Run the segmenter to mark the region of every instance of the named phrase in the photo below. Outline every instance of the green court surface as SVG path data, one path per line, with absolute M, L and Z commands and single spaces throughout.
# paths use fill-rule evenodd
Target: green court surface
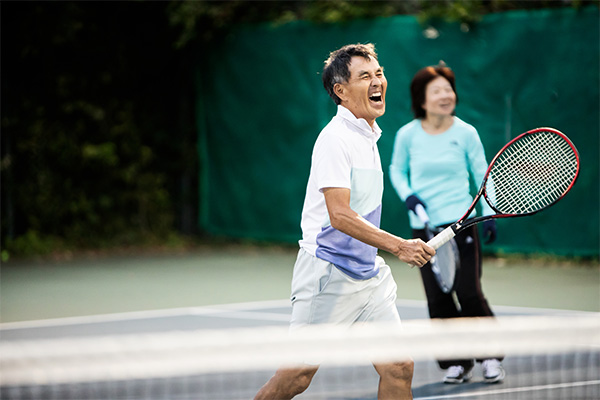
M 289 295 L 292 270 L 296 254 L 296 249 L 273 247 L 229 246 L 216 248 L 207 248 L 183 254 L 171 254 L 124 256 L 82 257 L 65 261 L 12 261 L 2 264 L 0 279 L 0 323 L 66 317 L 256 301 L 286 299 Z M 484 291 L 491 305 L 514 306 L 600 312 L 600 270 L 597 263 L 583 265 L 548 263 L 538 261 L 494 259 L 484 260 L 483 285 Z M 383 256 L 392 268 L 398 287 L 398 299 L 425 300 L 419 272 L 384 252 Z

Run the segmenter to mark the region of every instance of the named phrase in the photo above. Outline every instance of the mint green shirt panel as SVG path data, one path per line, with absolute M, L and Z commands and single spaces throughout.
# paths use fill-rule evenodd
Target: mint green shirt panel
M 425 203 L 432 224 L 439 225 L 453 222 L 463 216 L 473 199 L 470 193 L 470 175 L 478 186 L 481 182 L 487 169 L 487 164 L 483 148 L 478 133 L 474 127 L 456 117 L 453 125 L 446 132 L 436 135 L 427 134 L 422 128 L 420 120 L 413 120 L 399 130 L 396 136 L 390 169 L 390 179 L 399 196 L 403 201 L 412 194 L 416 195 Z M 423 224 L 414 213 L 409 212 L 410 225 L 414 228 L 422 228 Z M 482 200 L 484 215 L 494 214 L 489 205 Z
M 362 216 L 370 213 L 381 205 L 383 193 L 383 171 L 375 169 L 363 169 L 353 168 L 351 174 L 352 186 L 350 204 L 350 208 Z

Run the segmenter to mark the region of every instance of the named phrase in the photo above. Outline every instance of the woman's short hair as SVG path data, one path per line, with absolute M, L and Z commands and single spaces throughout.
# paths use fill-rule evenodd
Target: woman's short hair
M 377 54 L 374 45 L 370 44 L 350 44 L 332 52 L 324 63 L 322 75 L 323 84 L 327 92 L 337 105 L 341 104 L 341 100 L 334 92 L 334 85 L 337 83 L 343 83 L 348 81 L 350 77 L 349 67 L 352 57 L 359 56 L 369 60 L 371 57 L 377 60 Z
M 426 98 L 426 89 L 428 84 L 433 80 L 440 76 L 446 78 L 449 82 L 456 96 L 456 103 L 458 103 L 458 96 L 455 85 L 455 74 L 442 60 L 437 66 L 430 66 L 420 69 L 413 78 L 410 87 L 411 99 L 412 103 L 411 108 L 416 119 L 421 119 L 426 117 L 426 113 L 423 108 Z

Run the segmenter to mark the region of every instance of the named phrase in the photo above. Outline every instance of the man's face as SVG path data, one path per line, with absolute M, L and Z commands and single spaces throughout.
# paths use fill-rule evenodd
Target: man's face
M 385 97 L 387 85 L 387 81 L 384 75 L 383 70 L 376 59 L 370 57 L 369 60 L 359 56 L 353 56 L 349 65 L 350 77 L 348 81 L 334 86 L 335 93 L 342 101 L 341 105 L 347 108 L 353 113 L 355 117 L 365 119 L 372 126 L 376 119 L 385 113 Z

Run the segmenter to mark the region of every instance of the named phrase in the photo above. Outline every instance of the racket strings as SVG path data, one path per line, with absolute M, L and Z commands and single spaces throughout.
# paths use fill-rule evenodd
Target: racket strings
M 517 197 L 521 200 L 522 211 L 526 212 L 531 210 L 527 206 L 532 206 L 539 209 L 551 204 L 557 197 L 552 195 L 564 192 L 568 186 L 568 180 L 564 179 L 561 175 L 562 170 L 556 167 L 565 154 L 558 151 L 553 153 L 543 146 L 549 143 L 535 143 L 543 153 L 548 156 L 546 160 L 539 160 L 539 155 L 535 162 L 531 162 L 525 166 L 528 167 L 520 171 L 528 178 L 535 177 L 544 177 L 547 179 L 554 177 L 554 181 L 541 181 L 538 179 L 528 179 L 528 185 L 534 189 L 526 192 L 530 197 L 525 196 Z M 510 192 L 513 197 L 520 194 L 514 188 L 517 186 L 513 186 Z M 516 183 L 520 177 L 517 175 L 513 175 L 512 183 Z M 550 148 L 560 150 L 560 147 L 552 147 Z M 531 161 L 531 153 L 527 159 Z M 554 144 L 560 146 L 560 141 Z M 526 149 L 521 146 L 521 149 Z
M 503 208 L 503 211 L 510 211 L 514 213 L 525 213 L 541 209 L 552 203 L 562 195 L 568 186 L 570 180 L 564 176 L 564 171 L 557 167 L 565 154 L 560 147 L 560 143 L 555 142 L 559 147 L 554 146 L 548 147 L 548 143 L 541 142 L 538 137 L 527 146 L 522 143 L 512 151 L 508 153 L 517 164 L 514 173 L 508 176 L 504 176 L 504 182 L 511 187 L 506 189 L 505 196 L 500 197 L 504 202 L 498 202 L 498 206 Z M 496 181 L 501 174 L 494 174 Z M 531 152 L 531 149 L 536 149 L 536 152 Z M 560 151 L 552 151 L 557 149 Z
M 578 168 L 577 156 L 574 150 L 568 142 L 560 136 L 552 132 L 540 131 L 534 134 L 526 136 L 510 145 L 495 161 L 486 184 L 486 196 L 490 202 L 498 211 L 508 214 L 523 214 L 538 211 L 553 203 L 563 195 L 576 177 Z
M 522 142 L 508 150 L 498 168 L 493 176 L 498 187 L 497 193 L 503 193 L 503 196 L 498 197 L 498 205 L 503 211 L 520 212 L 530 212 L 544 207 L 556 200 L 568 188 L 569 179 L 564 179 L 560 169 L 555 166 L 565 157 L 565 152 L 561 150 L 560 142 L 542 141 L 538 135 L 528 143 Z M 500 171 L 508 171 L 508 165 L 513 173 L 501 175 Z M 502 187 L 497 182 L 503 182 Z

